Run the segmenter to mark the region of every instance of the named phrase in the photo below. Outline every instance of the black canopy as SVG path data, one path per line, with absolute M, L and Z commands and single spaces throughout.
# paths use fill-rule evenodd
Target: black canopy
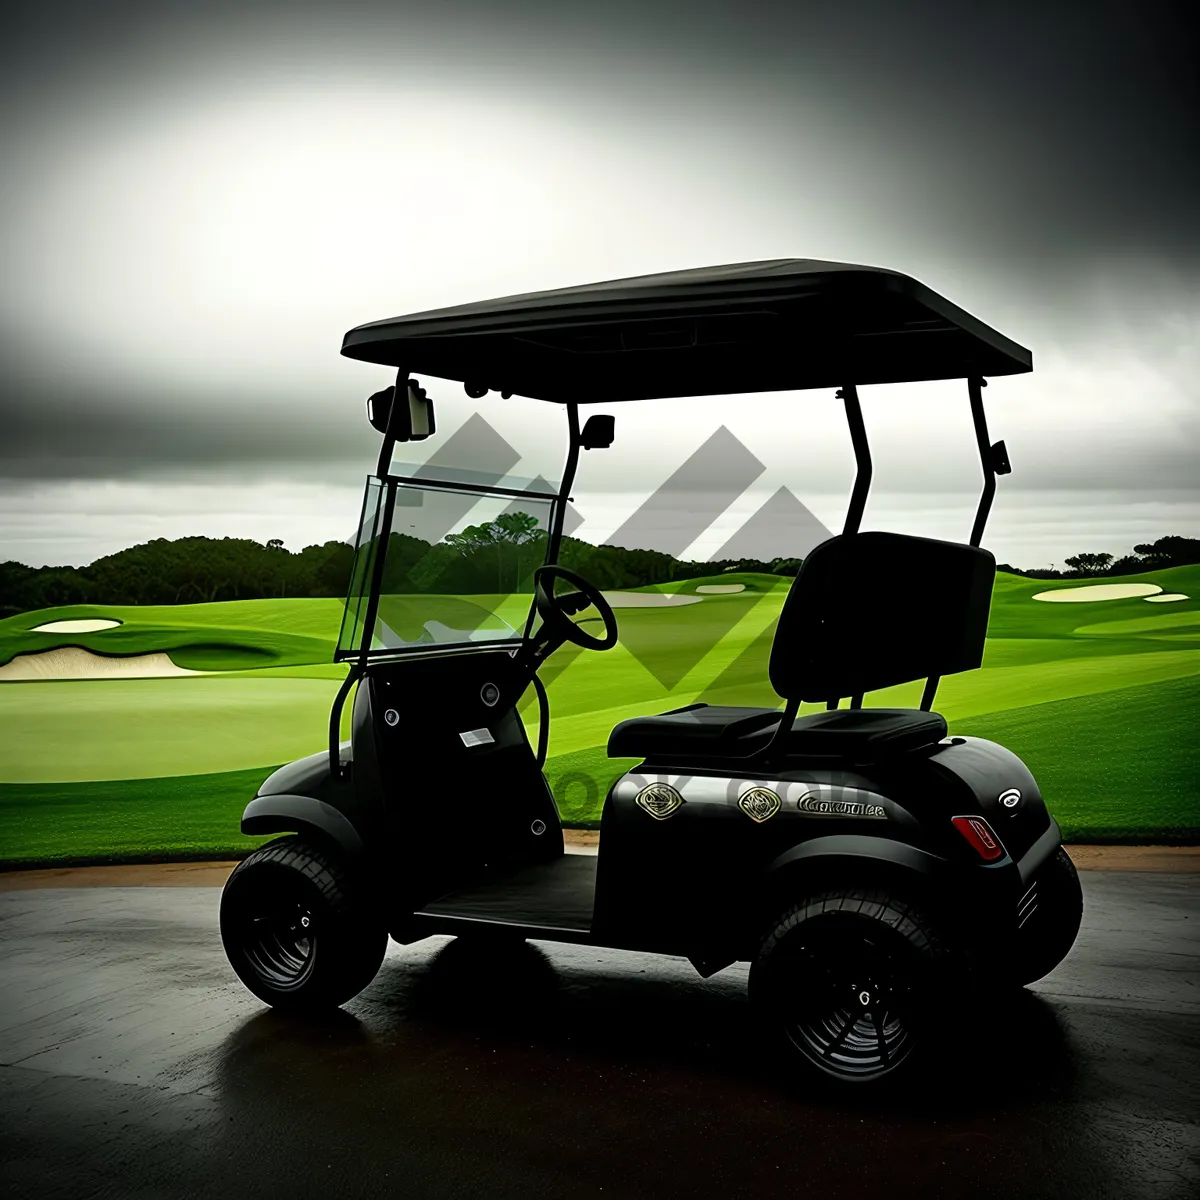
M 783 259 L 663 273 L 501 298 L 368 323 L 346 333 L 341 351 L 346 357 L 550 401 L 607 402 L 677 396 L 743 393 L 1014 374 L 1032 370 L 1031 353 L 908 276 L 884 269 L 815 260 Z

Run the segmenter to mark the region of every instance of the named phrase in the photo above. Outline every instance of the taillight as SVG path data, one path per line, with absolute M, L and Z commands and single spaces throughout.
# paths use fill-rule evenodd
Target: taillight
M 952 824 L 984 861 L 993 861 L 1004 856 L 1006 852 L 998 837 L 984 819 L 973 816 L 957 816 L 952 818 Z

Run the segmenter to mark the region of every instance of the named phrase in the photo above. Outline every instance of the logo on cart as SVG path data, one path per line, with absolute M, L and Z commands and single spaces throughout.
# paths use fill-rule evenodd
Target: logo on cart
M 1000 803 L 1007 809 L 1013 809 L 1019 804 L 1021 797 L 1021 792 L 1015 788 L 1010 788 L 1000 794 L 998 798 Z
M 673 787 L 664 783 L 652 783 L 640 791 L 634 798 L 634 803 L 657 820 L 663 820 L 674 814 L 684 803 L 683 796 Z
M 384 714 L 384 719 L 388 726 L 395 727 L 399 722 L 399 715 L 396 709 L 388 708 Z
M 815 816 L 887 819 L 887 813 L 883 806 L 879 804 L 856 801 L 847 801 L 824 799 L 812 793 L 807 793 L 798 800 L 797 805 L 800 812 Z
M 772 790 L 758 785 L 748 789 L 739 796 L 737 806 L 756 823 L 762 823 L 773 817 L 781 810 L 781 798 Z

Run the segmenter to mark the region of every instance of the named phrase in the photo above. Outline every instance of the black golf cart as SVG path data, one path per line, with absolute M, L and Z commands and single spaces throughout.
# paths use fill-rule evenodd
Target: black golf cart
M 648 276 L 501 299 L 362 325 L 345 335 L 343 355 L 396 369 L 396 384 L 370 398 L 367 416 L 383 436 L 377 471 L 369 477 L 337 659 L 350 663 L 332 710 L 327 749 L 275 771 L 243 813 L 244 833 L 286 835 L 255 850 L 234 869 L 221 898 L 221 933 L 232 966 L 251 992 L 280 1009 L 307 1010 L 343 1004 L 373 980 L 390 937 L 407 944 L 435 934 L 571 942 L 686 957 L 705 977 L 737 961 L 750 962 L 749 996 L 766 1030 L 802 1064 L 841 1081 L 875 1080 L 907 1068 L 973 1019 L 964 997 L 995 995 L 1045 976 L 1071 949 L 1082 915 L 1080 884 L 1034 779 L 1019 759 L 991 741 L 951 736 L 933 704 L 939 677 L 981 666 L 995 563 L 980 543 L 998 475 L 1010 471 L 1003 442 L 989 441 L 982 399 L 985 377 L 1031 371 L 1030 353 L 909 277 L 885 270 L 806 260 L 778 260 Z M 602 591 L 557 563 L 580 450 L 607 447 L 615 435 L 611 414 L 579 418 L 584 404 L 838 388 L 858 467 L 843 530 L 807 554 L 778 616 L 768 669 L 780 706 L 735 708 L 700 703 L 619 722 L 608 740 L 609 756 L 642 760 L 610 786 L 603 810 L 598 855 L 567 852 L 554 799 L 544 777 L 549 705 L 537 668 L 564 643 L 601 651 L 617 644 L 618 622 Z M 967 544 L 859 529 L 872 471 L 857 386 L 965 378 L 985 483 Z M 437 454 L 405 474 L 391 474 L 395 445 L 434 436 L 433 406 L 413 374 L 463 382 L 469 395 L 502 406 L 514 395 L 561 405 L 568 433 L 565 469 L 559 486 L 440 466 Z M 494 564 L 463 552 L 480 518 L 512 530 Z M 864 707 L 868 692 L 926 679 L 919 709 Z M 540 714 L 536 750 L 528 741 L 518 705 L 532 687 Z M 350 741 L 340 740 L 342 709 L 353 691 Z M 897 586 L 909 577 L 936 587 Z

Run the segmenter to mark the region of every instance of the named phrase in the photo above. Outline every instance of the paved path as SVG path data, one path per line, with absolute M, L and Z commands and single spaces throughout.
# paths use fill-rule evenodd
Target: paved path
M 978 1070 L 974 1082 L 885 1100 L 829 1101 L 790 1085 L 756 1055 L 740 966 L 703 982 L 680 960 L 532 943 L 499 963 L 471 945 L 440 938 L 392 949 L 376 982 L 335 1020 L 292 1022 L 263 1009 L 230 974 L 215 927 L 219 892 L 210 886 L 15 890 L 0 896 L 0 1189 L 17 1197 L 521 1197 L 1193 1197 L 1200 1193 L 1200 999 L 1197 986 L 1200 892 L 1195 875 L 1087 871 L 1085 927 L 1071 959 L 1034 990 L 1017 995 L 1002 1028 L 981 1029 L 967 1010 L 955 1035 Z

